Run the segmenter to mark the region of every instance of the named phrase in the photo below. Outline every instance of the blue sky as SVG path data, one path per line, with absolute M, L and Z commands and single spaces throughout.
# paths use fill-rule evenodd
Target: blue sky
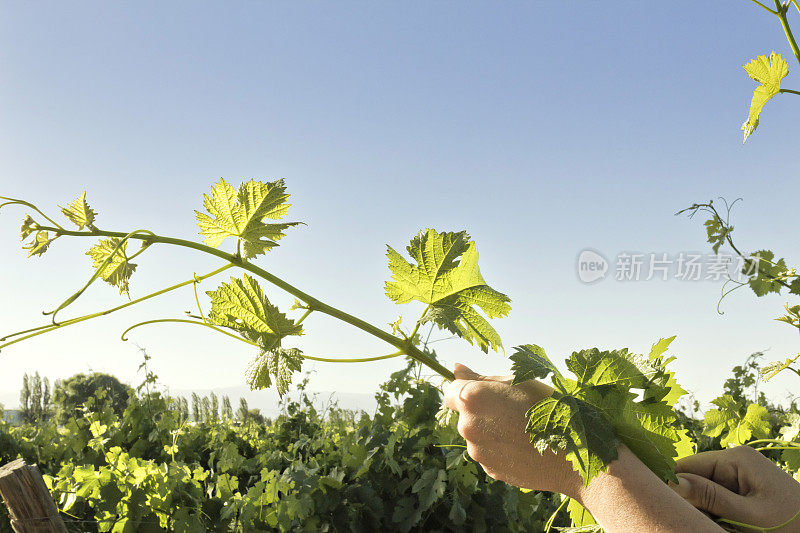
M 306 221 L 258 264 L 323 300 L 377 324 L 417 316 L 418 306 L 397 306 L 383 296 L 386 243 L 401 249 L 421 227 L 468 231 L 478 244 L 484 278 L 512 298 L 513 314 L 494 323 L 508 348 L 523 343 L 539 343 L 558 361 L 573 350 L 595 346 L 645 351 L 659 337 L 678 334 L 674 349 L 679 380 L 702 399 L 714 397 L 732 366 L 760 348 L 776 359 L 797 351 L 796 332 L 774 321 L 786 299 L 737 292 L 715 313 L 720 283 L 667 281 L 579 283 L 575 271 L 576 254 L 589 246 L 611 257 L 623 251 L 670 253 L 707 250 L 701 221 L 672 216 L 681 207 L 719 196 L 745 198 L 733 214 L 736 238 L 744 249 L 772 248 L 796 265 L 800 260 L 796 238 L 797 152 L 794 130 L 800 108 L 789 94 L 767 104 L 758 132 L 742 147 L 740 130 L 754 86 L 740 65 L 774 49 L 791 59 L 785 87 L 800 88 L 794 63 L 777 20 L 744 0 L 737 2 L 630 2 L 386 3 L 261 2 L 15 3 L 5 6 L 0 21 L 0 195 L 28 198 L 53 214 L 86 188 L 102 229 L 129 230 L 144 227 L 172 236 L 197 238 L 193 212 L 216 179 L 285 178 L 294 203 L 290 218 Z M 18 389 L 22 373 L 38 370 L 54 379 L 90 369 L 110 372 L 135 383 L 139 356 L 136 346 L 118 340 L 126 325 L 150 318 L 179 316 L 194 304 L 190 289 L 132 310 L 15 345 L 0 353 L 0 389 Z M 58 240 L 44 259 L 27 260 L 17 244 L 23 210 L 0 211 L 2 331 L 27 328 L 89 277 L 88 242 Z M 148 349 L 162 381 L 175 389 L 239 385 L 251 354 L 245 346 L 187 326 L 159 326 L 136 331 L 131 340 Z M 131 287 L 135 297 L 219 265 L 194 252 L 154 247 L 141 257 Z M 326 356 L 384 354 L 387 347 L 351 328 L 312 314 L 299 346 L 311 354 Z M 391 361 L 358 366 L 313 364 L 312 389 L 372 392 L 399 363 Z M 460 361 L 486 373 L 507 373 L 510 364 L 502 354 L 487 356 L 463 342 L 450 339 L 435 346 L 447 365 Z M 120 303 L 116 289 L 97 284 L 74 307 L 74 314 Z M 767 389 L 778 397 L 798 386 L 785 377 Z M 287 307 L 293 299 L 270 288 L 270 298 Z

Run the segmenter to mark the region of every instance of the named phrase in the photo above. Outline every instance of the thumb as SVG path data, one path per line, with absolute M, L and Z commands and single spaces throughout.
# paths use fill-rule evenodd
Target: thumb
M 484 377 L 476 373 L 466 366 L 459 363 L 456 363 L 454 370 L 454 374 L 456 379 L 469 380 L 479 380 Z
M 683 473 L 678 474 L 679 484 L 669 483 L 672 489 L 695 507 L 699 509 L 720 517 L 738 521 L 745 521 L 750 518 L 747 507 L 745 498 L 706 478 L 694 474 Z

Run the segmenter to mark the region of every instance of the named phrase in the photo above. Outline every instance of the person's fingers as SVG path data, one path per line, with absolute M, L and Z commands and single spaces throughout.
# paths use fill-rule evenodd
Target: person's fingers
M 457 379 L 446 385 L 444 392 L 444 402 L 445 406 L 453 410 L 461 412 L 465 407 L 462 395 L 463 390 L 466 385 L 474 381 L 475 380 L 463 379 Z
M 699 509 L 720 517 L 745 522 L 752 519 L 752 511 L 746 498 L 729 490 L 723 486 L 699 475 L 687 473 L 678 474 L 679 484 L 671 484 L 672 489 L 694 506 Z
M 709 451 L 685 457 L 676 462 L 676 473 L 688 473 L 703 477 L 721 485 L 736 493 L 739 493 L 739 475 L 736 461 L 732 461 L 733 449 Z
M 468 367 L 460 363 L 456 363 L 454 371 L 454 374 L 457 379 L 465 379 L 487 381 L 495 381 L 510 384 L 513 379 L 514 375 L 500 376 L 487 376 L 476 373 Z
M 454 370 L 454 374 L 457 379 L 470 380 L 478 380 L 484 377 L 476 373 L 466 366 L 459 363 L 456 363 Z

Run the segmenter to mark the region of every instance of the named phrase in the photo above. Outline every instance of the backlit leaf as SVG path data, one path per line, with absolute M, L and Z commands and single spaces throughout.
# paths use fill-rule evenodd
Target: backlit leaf
M 84 191 L 73 203 L 66 207 L 60 207 L 62 214 L 77 226 L 79 230 L 82 230 L 85 226 L 92 227 L 97 212 L 90 208 L 85 199 L 86 191 Z
M 264 350 L 249 364 L 246 375 L 247 381 L 252 390 L 268 388 L 274 379 L 279 396 L 283 396 L 288 390 L 291 383 L 293 373 L 301 370 L 303 357 L 301 351 L 296 348 L 287 349 L 281 348 L 275 348 L 270 350 Z
M 760 84 L 754 91 L 747 120 L 743 124 L 741 129 L 744 133 L 744 143 L 758 126 L 760 114 L 765 104 L 780 91 L 781 81 L 788 73 L 788 62 L 773 50 L 768 59 L 765 55 L 761 55 L 742 66 L 749 76 Z
M 512 366 L 512 370 L 514 377 L 511 385 L 534 379 L 544 379 L 551 373 L 558 376 L 562 376 L 560 372 L 550 360 L 547 356 L 543 348 L 532 344 L 515 347 L 516 352 L 509 357 L 514 362 Z
M 232 277 L 229 283 L 224 282 L 214 291 L 206 292 L 211 298 L 212 306 L 208 319 L 215 324 L 236 330 L 246 338 L 257 343 L 268 350 L 279 345 L 280 340 L 287 335 L 302 335 L 302 328 L 271 304 L 257 281 L 245 273 L 242 279 Z
M 285 200 L 290 196 L 286 194 L 283 180 L 265 183 L 253 180 L 242 183 L 238 191 L 223 179 L 212 187 L 211 195 L 204 195 L 204 206 L 209 214 L 196 211 L 197 222 L 206 243 L 210 246 L 217 247 L 228 237 L 235 237 L 241 242 L 243 258 L 251 258 L 264 253 L 278 245 L 276 241 L 284 237 L 284 230 L 300 223 L 266 223 L 267 219 L 278 220 L 286 215 L 290 206 Z
M 121 238 L 113 237 L 112 238 L 101 240 L 86 253 L 93 259 L 93 268 L 98 269 L 105 263 L 99 274 L 101 278 L 110 284 L 119 288 L 121 294 L 129 294 L 129 280 L 136 268 L 136 264 L 129 263 L 128 259 L 126 255 L 127 241 L 123 242 Z
M 50 244 L 58 237 L 56 236 L 51 238 L 46 230 L 40 230 L 35 233 L 34 238 L 27 244 L 22 246 L 23 250 L 28 250 L 28 258 L 37 255 L 41 256 L 46 252 Z
M 423 322 L 430 321 L 471 343 L 476 342 L 485 353 L 490 348 L 496 350 L 502 347 L 501 339 L 495 330 L 476 308 L 480 308 L 489 319 L 506 316 L 510 310 L 509 298 L 486 284 L 478 268 L 478 252 L 475 244 L 465 232 L 451 233 L 439 233 L 431 228 L 417 234 L 406 249 L 417 264 L 413 266 L 392 248 L 388 247 L 389 266 L 393 279 L 385 284 L 387 297 L 400 304 L 416 300 L 429 305 L 428 311 L 423 318 Z

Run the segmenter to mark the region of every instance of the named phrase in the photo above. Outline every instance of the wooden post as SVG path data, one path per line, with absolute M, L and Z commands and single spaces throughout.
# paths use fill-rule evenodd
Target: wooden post
M 67 529 L 36 465 L 27 465 L 23 459 L 18 459 L 0 467 L 0 494 L 9 512 L 11 525 L 16 533 L 66 533 Z

